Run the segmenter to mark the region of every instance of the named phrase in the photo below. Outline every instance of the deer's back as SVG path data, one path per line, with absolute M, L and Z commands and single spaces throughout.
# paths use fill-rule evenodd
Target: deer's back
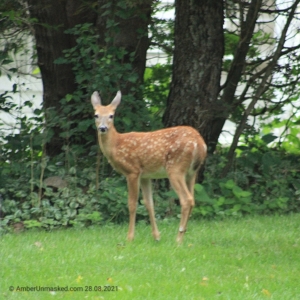
M 197 170 L 203 162 L 206 156 L 206 145 L 203 139 L 200 135 L 194 128 L 187 126 L 180 126 L 149 132 L 135 132 L 120 134 L 118 138 L 114 152 L 114 158 L 111 163 L 115 169 L 125 175 L 131 173 L 140 173 L 142 177 L 157 178 L 166 178 L 169 170 L 174 169 L 180 172 L 192 172 Z

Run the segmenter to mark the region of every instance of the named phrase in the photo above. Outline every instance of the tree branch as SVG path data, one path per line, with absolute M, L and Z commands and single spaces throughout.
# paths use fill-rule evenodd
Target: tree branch
M 284 44 L 289 27 L 293 19 L 298 4 L 300 0 L 294 2 L 291 8 L 291 11 L 288 17 L 285 25 L 282 31 L 276 50 L 272 59 L 267 67 L 266 71 L 258 88 L 251 102 L 244 113 L 240 123 L 237 128 L 234 137 L 227 156 L 228 161 L 224 168 L 222 172 L 222 177 L 226 176 L 231 166 L 234 157 L 234 153 L 238 143 L 241 134 L 247 121 L 249 115 L 257 102 L 262 95 L 267 89 L 267 83 L 277 62 L 281 55 L 281 52 L 284 46 Z

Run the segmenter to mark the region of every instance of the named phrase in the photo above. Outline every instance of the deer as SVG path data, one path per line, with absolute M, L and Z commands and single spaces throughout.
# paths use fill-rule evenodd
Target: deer
M 195 204 L 194 195 L 194 187 L 198 171 L 205 160 L 207 153 L 207 147 L 202 137 L 197 130 L 189 126 L 178 126 L 147 132 L 138 132 L 118 133 L 114 125 L 114 118 L 115 112 L 121 101 L 121 92 L 119 91 L 109 105 L 102 105 L 100 95 L 96 90 L 91 97 L 91 102 L 94 109 L 94 115 L 100 148 L 103 154 L 114 169 L 126 177 L 128 192 L 129 226 L 127 237 L 127 241 L 133 241 L 135 232 L 136 212 L 138 201 L 140 188 L 141 188 L 144 204 L 148 212 L 153 236 L 155 240 L 160 241 L 160 234 L 156 223 L 152 193 L 152 186 L 151 179 L 157 179 L 168 178 L 172 187 L 178 195 L 181 208 L 181 216 L 178 233 L 176 239 L 178 244 L 182 243 L 184 235 L 187 229 L 187 225 L 189 217 Z

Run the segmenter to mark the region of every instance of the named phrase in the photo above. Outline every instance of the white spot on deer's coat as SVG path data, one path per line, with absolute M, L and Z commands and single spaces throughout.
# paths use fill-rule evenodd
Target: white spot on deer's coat
M 194 149 L 193 150 L 193 157 L 194 159 L 197 153 L 197 143 L 195 142 L 193 142 Z

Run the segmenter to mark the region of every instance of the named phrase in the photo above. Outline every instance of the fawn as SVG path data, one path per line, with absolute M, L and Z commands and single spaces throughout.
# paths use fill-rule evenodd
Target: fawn
M 168 178 L 173 188 L 179 197 L 181 208 L 181 217 L 178 235 L 177 236 L 177 242 L 181 244 L 187 225 L 188 219 L 191 213 L 195 203 L 194 198 L 194 186 L 197 174 L 206 157 L 207 147 L 202 137 L 194 128 L 187 126 L 178 126 L 159 130 L 151 132 L 140 132 L 118 133 L 115 128 L 113 122 L 115 111 L 121 101 L 121 93 L 119 90 L 115 97 L 109 105 L 103 106 L 98 92 L 94 92 L 91 97 L 91 102 L 95 111 L 94 117 L 98 134 L 98 138 L 101 150 L 114 169 L 126 177 L 128 189 L 128 205 L 130 217 L 129 223 L 128 238 L 130 242 L 134 237 L 137 204 L 138 202 L 139 188 L 141 187 L 144 203 L 149 213 L 150 221 L 152 229 L 152 234 L 155 240 L 160 240 L 160 234 L 156 225 L 152 193 L 151 179 Z

